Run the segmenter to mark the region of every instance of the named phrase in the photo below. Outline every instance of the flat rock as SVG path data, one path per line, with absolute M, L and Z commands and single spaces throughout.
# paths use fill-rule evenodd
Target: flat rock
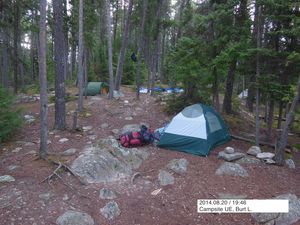
M 159 170 L 158 180 L 159 180 L 160 185 L 164 186 L 172 184 L 174 184 L 174 177 L 168 172 L 164 170 Z
M 237 152 L 229 154 L 224 151 L 221 151 L 220 153 L 219 151 L 218 158 L 220 158 L 230 162 L 231 161 L 233 161 L 244 157 L 245 155 L 246 154 Z
M 120 91 L 114 90 L 113 93 L 113 97 L 117 99 L 122 98 L 120 97 L 124 97 L 124 94 Z
M 95 140 L 97 137 L 97 135 L 90 135 L 87 137 L 91 140 Z
M 10 165 L 9 167 L 8 165 L 8 170 L 10 170 L 11 171 L 16 169 L 20 167 L 21 166 L 15 165 Z
M 268 152 L 264 152 L 262 153 L 258 153 L 256 156 L 257 158 L 262 159 L 271 159 L 276 155 L 274 153 Z
M 177 173 L 181 174 L 186 172 L 187 171 L 188 161 L 184 158 L 180 158 L 182 159 L 174 159 L 169 162 L 166 167 L 171 170 L 175 172 L 176 173 Z
M 218 175 L 227 175 L 236 176 L 245 177 L 249 176 L 247 171 L 240 165 L 236 163 L 225 162 L 216 170 L 215 174 Z
M 35 117 L 31 115 L 26 115 L 24 116 L 25 122 L 29 124 L 34 122 L 35 121 Z
M 0 176 L 0 183 L 4 183 L 13 182 L 15 181 L 15 178 L 13 176 L 9 175 L 2 175 L 4 176 Z
M 267 224 L 286 225 L 295 224 L 300 218 L 300 200 L 296 195 L 288 193 L 289 194 L 284 194 L 276 197 L 275 199 L 288 199 L 289 201 L 289 213 L 252 213 L 251 216 L 259 223 Z
M 93 97 L 91 97 L 91 101 L 101 101 L 101 97 L 95 96 Z
M 248 149 L 247 154 L 254 156 L 257 156 L 257 154 L 261 153 L 261 150 L 259 146 L 252 146 Z
M 241 164 L 260 164 L 262 163 L 261 160 L 254 157 L 248 156 L 246 156 L 242 158 L 237 160 L 236 162 L 235 160 L 236 163 Z
M 116 217 L 120 215 L 121 211 L 118 206 L 118 204 L 114 201 L 110 201 L 110 202 L 106 204 L 103 208 L 100 209 L 100 213 L 106 218 L 110 220 L 112 220 L 116 218 Z
M 293 169 L 297 168 L 296 167 L 294 161 L 291 159 L 287 159 L 286 161 L 285 159 L 285 164 L 286 164 L 288 168 Z
M 77 153 L 78 150 L 74 148 L 69 148 L 71 149 L 68 149 L 63 152 L 62 153 L 63 156 L 71 156 Z
M 16 153 L 21 152 L 19 151 L 23 149 L 21 147 L 18 147 L 13 150 L 11 151 L 14 153 Z
M 225 153 L 229 154 L 233 154 L 235 151 L 236 150 L 232 147 L 226 147 L 224 150 Z
M 120 147 L 118 141 L 114 139 L 100 139 L 97 143 L 90 146 L 87 146 L 79 157 L 74 160 L 71 166 L 74 173 L 83 179 L 87 183 L 93 183 L 110 182 L 119 180 L 123 178 L 128 177 L 132 174 L 132 170 L 139 168 L 143 161 L 142 157 L 137 154 L 138 150 L 132 152 L 131 149 Z
M 92 217 L 86 213 L 82 212 L 75 211 L 69 210 L 62 215 L 58 217 L 56 221 L 57 225 L 94 225 L 94 221 Z
M 100 191 L 100 193 L 99 197 L 102 199 L 111 199 L 109 200 L 117 198 L 117 196 L 116 192 L 110 189 L 104 188 L 103 187 Z
M 60 143 L 64 143 L 70 140 L 66 138 L 63 138 L 58 141 Z
M 129 116 L 130 117 L 125 117 L 125 120 L 133 120 L 133 117 Z
M 247 197 L 247 195 L 238 195 L 226 193 L 217 193 L 219 198 L 222 199 L 246 199 Z
M 145 123 L 141 122 L 143 123 L 137 124 L 128 124 L 123 127 L 121 131 L 122 134 L 126 132 L 135 132 L 140 131 L 140 127 L 143 125 L 144 125 L 149 128 L 149 124 Z
M 263 159 L 263 162 L 267 164 L 275 164 L 277 163 L 273 160 L 269 158 L 265 158 L 267 159 Z
M 84 126 L 82 127 L 83 131 L 88 131 L 93 129 L 93 126 Z

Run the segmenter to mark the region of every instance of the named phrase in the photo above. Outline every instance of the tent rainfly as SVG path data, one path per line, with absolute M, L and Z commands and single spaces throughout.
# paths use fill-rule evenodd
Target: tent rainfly
M 211 150 L 215 147 L 224 143 L 230 140 L 230 136 L 227 127 L 219 114 L 211 107 L 201 104 L 194 104 L 183 109 L 180 113 L 175 116 L 165 130 L 159 141 L 158 146 L 164 148 L 180 151 L 202 156 L 207 156 Z
M 87 96 L 93 96 L 99 94 L 107 94 L 108 92 L 109 87 L 107 83 L 103 82 L 88 82 L 87 86 L 84 92 Z

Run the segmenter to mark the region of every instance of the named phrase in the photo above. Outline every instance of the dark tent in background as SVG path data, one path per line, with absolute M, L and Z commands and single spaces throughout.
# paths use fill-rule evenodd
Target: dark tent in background
M 109 87 L 107 83 L 103 82 L 88 82 L 87 86 L 84 92 L 84 94 L 88 96 L 92 96 L 101 94 L 102 95 L 106 95 L 108 93 L 109 89 Z

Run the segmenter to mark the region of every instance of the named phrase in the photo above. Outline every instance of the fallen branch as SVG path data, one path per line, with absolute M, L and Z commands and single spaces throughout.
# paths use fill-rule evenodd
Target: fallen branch
M 255 140 L 250 139 L 243 137 L 235 135 L 229 135 L 234 139 L 240 140 L 252 143 L 255 143 Z M 275 148 L 275 144 L 262 141 L 260 141 L 259 144 L 261 145 L 268 146 L 274 148 Z

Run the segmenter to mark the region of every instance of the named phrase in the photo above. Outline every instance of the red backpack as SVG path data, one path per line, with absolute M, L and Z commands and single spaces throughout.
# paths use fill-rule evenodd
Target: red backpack
M 119 139 L 122 146 L 125 147 L 129 148 L 130 147 L 140 146 L 143 145 L 143 137 L 140 132 L 127 132 L 123 134 L 121 134 Z

